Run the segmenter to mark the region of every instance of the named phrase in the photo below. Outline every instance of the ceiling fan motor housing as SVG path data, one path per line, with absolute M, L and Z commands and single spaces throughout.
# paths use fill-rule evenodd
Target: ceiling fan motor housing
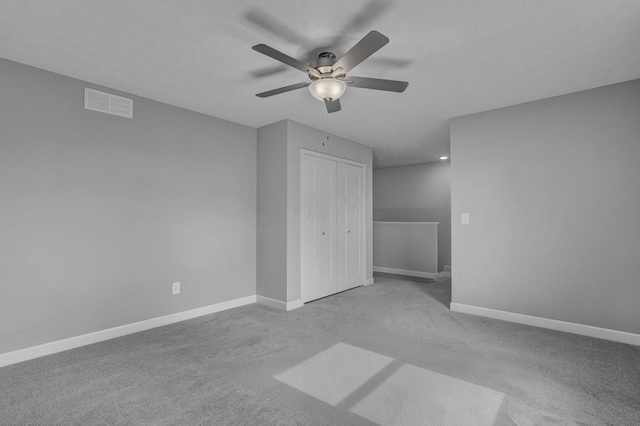
M 316 69 L 321 75 L 326 74 L 330 75 L 334 71 L 333 66 L 337 60 L 335 54 L 331 52 L 323 52 L 319 54 L 319 57 L 310 63 L 310 67 Z M 315 81 L 319 78 L 309 74 L 310 79 Z

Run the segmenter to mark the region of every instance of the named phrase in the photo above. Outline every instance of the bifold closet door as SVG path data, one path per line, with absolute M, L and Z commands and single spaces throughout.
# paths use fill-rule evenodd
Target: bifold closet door
M 364 281 L 364 234 L 365 230 L 364 207 L 364 171 L 362 167 L 344 163 L 337 162 L 337 212 L 336 235 L 336 262 L 338 291 L 342 291 L 362 285 Z
M 301 246 L 302 274 L 301 299 L 305 302 L 324 297 L 337 292 L 335 261 L 336 187 L 336 161 L 330 160 L 309 155 L 303 155 L 301 159 Z

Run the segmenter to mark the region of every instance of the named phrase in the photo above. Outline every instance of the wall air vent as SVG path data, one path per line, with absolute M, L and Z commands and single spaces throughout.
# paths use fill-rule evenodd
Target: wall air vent
M 101 112 L 128 118 L 132 118 L 133 114 L 133 100 L 128 98 L 123 97 L 85 87 L 84 90 L 84 108 L 90 110 Z

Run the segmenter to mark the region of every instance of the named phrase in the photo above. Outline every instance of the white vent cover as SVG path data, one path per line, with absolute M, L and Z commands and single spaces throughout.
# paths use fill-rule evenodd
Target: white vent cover
M 132 118 L 133 114 L 133 100 L 128 98 L 123 97 L 85 87 L 84 90 L 84 108 L 91 110 L 110 114 L 128 118 Z

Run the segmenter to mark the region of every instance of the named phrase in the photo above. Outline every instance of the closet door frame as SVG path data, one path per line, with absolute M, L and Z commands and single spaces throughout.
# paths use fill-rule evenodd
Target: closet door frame
M 303 161 L 303 156 L 308 155 L 343 163 L 359 167 L 361 167 L 363 172 L 363 183 L 364 187 L 363 196 L 363 216 L 365 219 L 365 223 L 363 224 L 364 232 L 362 232 L 363 262 L 365 270 L 363 274 L 364 278 L 361 285 L 366 285 L 367 247 L 367 234 L 366 232 L 367 228 L 366 224 L 367 212 L 367 172 L 366 165 L 367 164 L 351 160 L 302 148 L 300 150 L 300 166 L 299 178 L 302 182 L 302 177 L 303 171 L 302 167 Z M 301 184 L 300 193 L 300 203 L 301 201 L 299 218 L 300 224 L 300 269 L 300 275 L 301 295 L 302 293 L 302 287 L 304 284 L 302 280 L 303 274 L 302 269 L 304 265 L 302 254 L 303 241 L 302 240 L 304 233 L 302 228 L 305 217 L 305 212 L 302 207 L 303 193 L 304 189 Z

